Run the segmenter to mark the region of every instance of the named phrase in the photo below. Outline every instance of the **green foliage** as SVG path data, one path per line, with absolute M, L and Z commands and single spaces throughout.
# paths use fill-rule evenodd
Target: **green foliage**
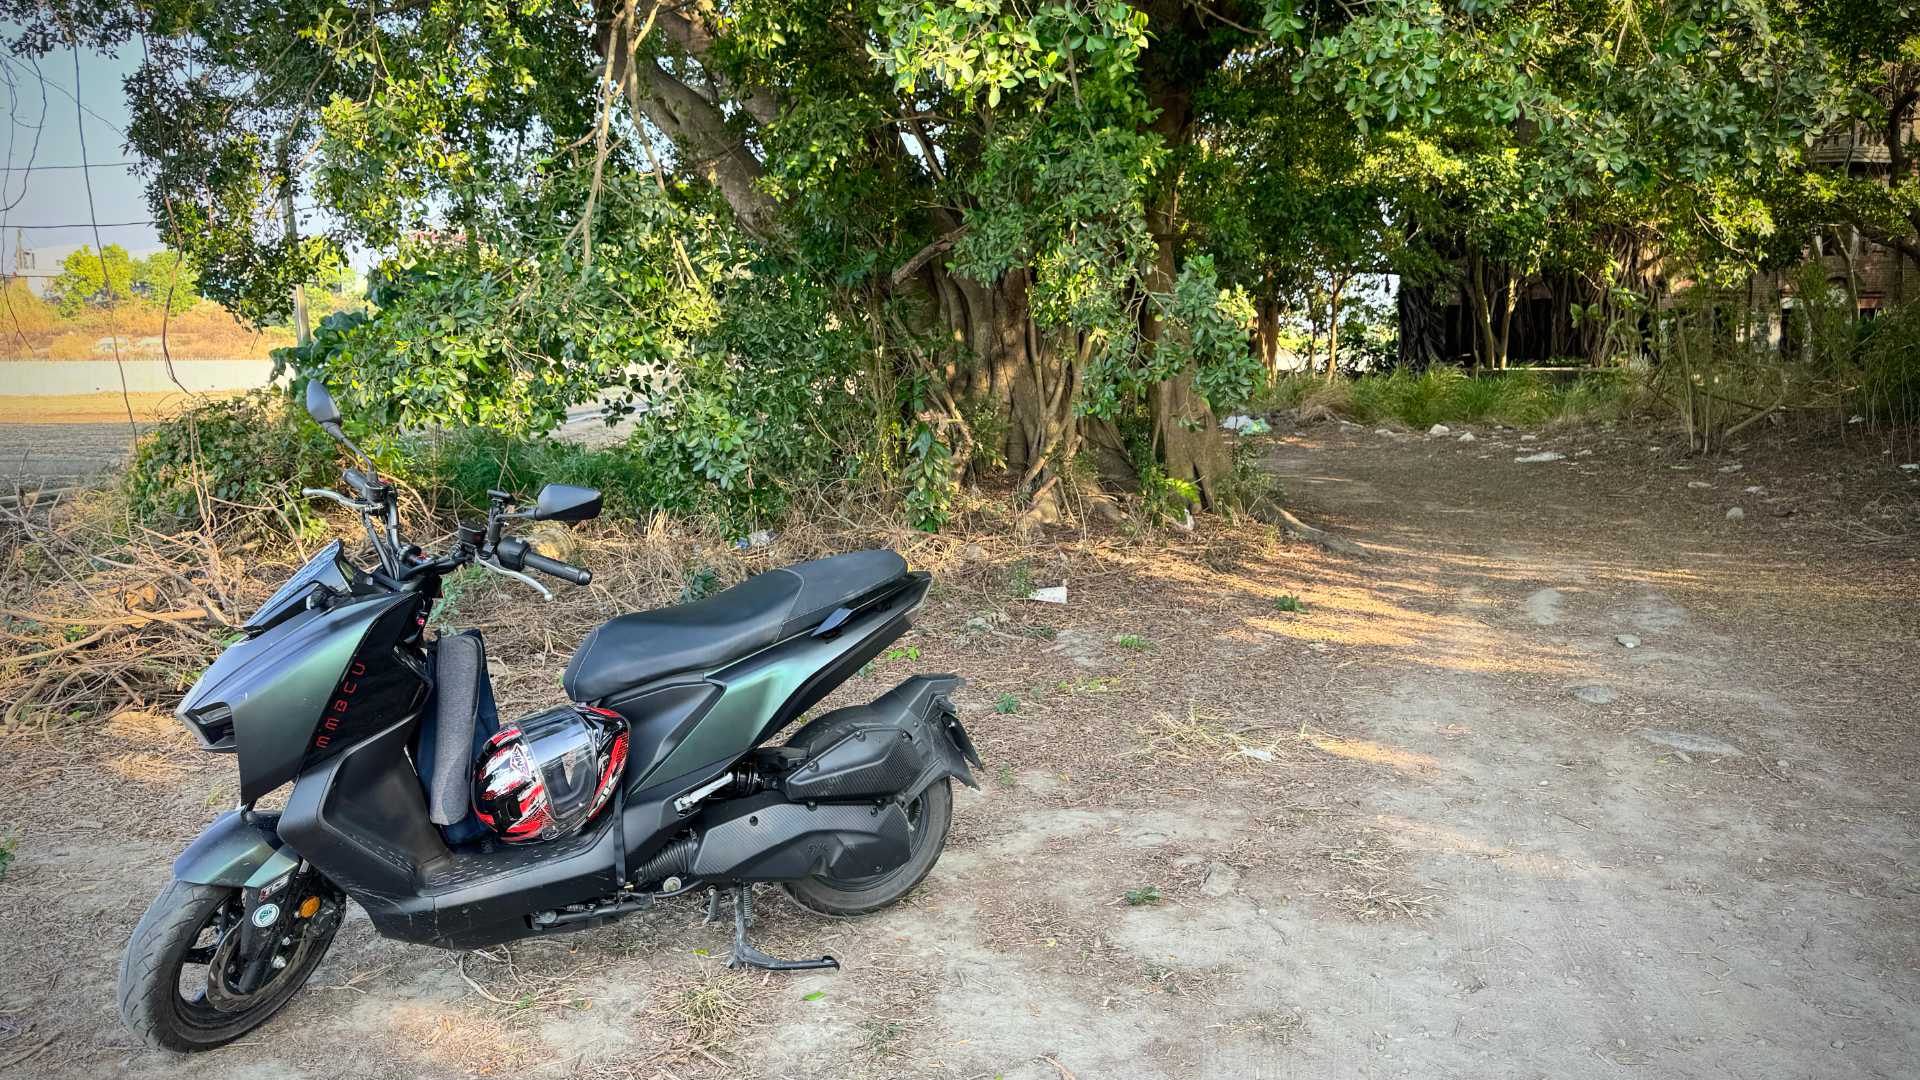
M 1134 634 L 1123 634 L 1114 639 L 1115 645 L 1122 649 L 1137 652 L 1144 652 L 1151 651 L 1154 647 L 1151 641 L 1142 636 Z
M 1146 906 L 1159 905 L 1163 900 L 1163 896 L 1155 885 L 1146 885 L 1128 890 L 1123 894 L 1123 898 L 1129 906 Z
M 0 839 L 0 882 L 4 881 L 7 872 L 14 860 L 17 843 L 16 838 L 10 836 Z
M 140 518 L 163 528 L 195 527 L 262 510 L 298 515 L 298 490 L 303 486 L 332 486 L 338 481 L 336 445 L 299 409 L 275 391 L 259 391 L 245 397 L 199 404 L 158 425 L 141 438 L 126 469 L 125 480 L 132 510 Z
M 684 582 L 677 602 L 682 604 L 693 603 L 711 596 L 720 589 L 720 581 L 715 571 L 702 565 L 689 572 Z
M 1436 424 L 1495 423 L 1527 428 L 1555 421 L 1602 421 L 1622 418 L 1633 402 L 1635 378 L 1625 370 L 1589 373 L 1570 383 L 1556 384 L 1541 374 L 1520 370 L 1471 375 L 1456 367 L 1440 366 L 1418 373 L 1402 369 L 1330 382 L 1318 375 L 1290 375 L 1277 380 L 1263 396 L 1263 405 L 1274 408 L 1311 408 L 1317 406 L 1364 424 L 1393 422 L 1418 431 Z
M 1002 692 L 996 700 L 994 708 L 995 712 L 1001 714 L 1012 714 L 1017 713 L 1019 706 L 1019 698 L 1011 692 Z
M 1290 614 L 1307 612 L 1307 606 L 1296 596 L 1288 594 L 1276 598 L 1273 605 L 1276 612 Z
M 62 316 L 73 317 L 90 305 L 110 305 L 132 297 L 133 263 L 125 249 L 117 244 L 108 244 L 98 251 L 84 245 L 67 256 L 62 263 L 62 273 L 51 283 L 50 290 L 57 298 L 56 306 Z
M 201 299 L 198 289 L 198 275 L 189 260 L 181 252 L 165 250 L 133 262 L 131 269 L 131 290 L 149 303 L 165 307 L 171 314 L 180 314 L 192 308 Z

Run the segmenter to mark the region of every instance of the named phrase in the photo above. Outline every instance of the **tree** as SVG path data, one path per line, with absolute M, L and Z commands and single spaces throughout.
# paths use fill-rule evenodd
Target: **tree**
M 88 246 L 83 246 L 67 256 L 62 263 L 62 273 L 52 283 L 49 290 L 57 296 L 56 307 L 63 316 L 73 317 L 89 305 L 106 306 L 125 301 L 132 297 L 133 264 L 126 250 L 117 244 L 108 244 L 98 251 Z
M 172 314 L 179 314 L 191 309 L 201 298 L 198 291 L 198 276 L 190 262 L 179 251 L 165 250 L 133 262 L 131 270 L 131 290 L 147 302 L 164 307 Z
M 1331 310 L 1359 270 L 1423 268 L 1436 292 L 1452 284 L 1436 268 L 1469 264 L 1484 355 L 1499 359 L 1520 280 L 1556 266 L 1568 237 L 1578 270 L 1599 274 L 1610 231 L 1720 234 L 1831 111 L 1828 57 L 1796 24 L 1797 0 L 1218 0 L 1042 0 L 686 0 L 680 3 L 427 0 L 405 4 L 157 5 L 126 16 L 101 0 L 2 1 L 27 28 L 16 44 L 143 39 L 147 61 L 129 82 L 133 148 L 147 160 L 154 213 L 180 224 L 206 293 L 257 319 L 283 312 L 285 295 L 353 243 L 390 253 L 399 277 L 371 317 L 313 355 L 350 387 L 421 415 L 526 429 L 615 382 L 645 400 L 692 468 L 734 477 L 765 386 L 825 401 L 834 379 L 852 380 L 917 479 L 1003 460 L 1039 520 L 1053 513 L 1069 461 L 1090 457 L 1108 484 L 1142 485 L 1158 504 L 1216 502 L 1230 461 L 1213 412 L 1246 394 L 1257 371 L 1248 333 L 1275 340 L 1276 297 L 1320 290 Z M 308 237 L 292 226 L 301 200 L 323 203 L 337 227 Z M 809 324 L 772 319 L 770 296 L 798 297 Z M 668 416 L 709 418 L 704 433 Z

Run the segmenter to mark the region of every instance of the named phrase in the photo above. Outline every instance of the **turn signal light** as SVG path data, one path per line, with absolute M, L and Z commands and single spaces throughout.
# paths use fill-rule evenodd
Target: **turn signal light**
M 309 896 L 299 906 L 296 912 L 299 918 L 306 919 L 313 917 L 320 907 L 320 898 L 316 896 Z

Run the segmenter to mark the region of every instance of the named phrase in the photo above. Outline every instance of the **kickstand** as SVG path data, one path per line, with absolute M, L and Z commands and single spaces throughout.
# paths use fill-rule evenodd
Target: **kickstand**
M 746 939 L 746 929 L 751 913 L 751 885 L 736 885 L 732 887 L 735 922 L 733 951 L 728 963 L 729 968 L 749 966 L 773 971 L 827 969 L 839 969 L 839 962 L 831 956 L 824 956 L 817 960 L 787 961 L 773 957 L 752 946 Z M 717 907 L 718 892 L 711 894 L 710 907 Z

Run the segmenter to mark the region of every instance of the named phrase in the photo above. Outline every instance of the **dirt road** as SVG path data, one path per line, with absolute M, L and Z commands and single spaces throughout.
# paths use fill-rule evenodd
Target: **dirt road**
M 1911 1077 L 1920 1055 L 1920 820 L 1916 820 L 1916 561 L 1913 481 L 1869 459 L 1785 451 L 1743 459 L 1681 460 L 1623 436 L 1428 438 L 1324 426 L 1273 438 L 1262 452 L 1296 510 L 1365 544 L 1364 561 L 1279 542 L 1260 527 L 1211 525 L 1168 546 L 1088 539 L 1005 566 L 958 560 L 918 629 L 853 690 L 869 697 L 912 670 L 954 670 L 973 679 L 962 705 L 989 764 L 983 792 L 960 791 L 948 855 L 906 904 L 868 919 L 829 923 L 765 896 L 758 944 L 780 954 L 841 956 L 845 972 L 794 977 L 725 972 L 722 928 L 701 926 L 696 904 L 666 905 L 611 929 L 463 957 L 376 941 L 356 917 L 303 995 L 258 1036 L 193 1062 L 136 1049 L 115 1022 L 110 986 L 120 947 L 181 843 L 233 797 L 227 761 L 197 755 L 167 717 L 122 716 L 104 734 L 11 741 L 0 815 L 21 846 L 0 891 L 0 1073 L 40 1077 L 657 1077 L 1514 1077 Z M 517 685 L 552 685 L 565 644 L 544 656 L 506 658 Z M 1067 580 L 1065 608 L 1009 599 L 1010 589 Z

